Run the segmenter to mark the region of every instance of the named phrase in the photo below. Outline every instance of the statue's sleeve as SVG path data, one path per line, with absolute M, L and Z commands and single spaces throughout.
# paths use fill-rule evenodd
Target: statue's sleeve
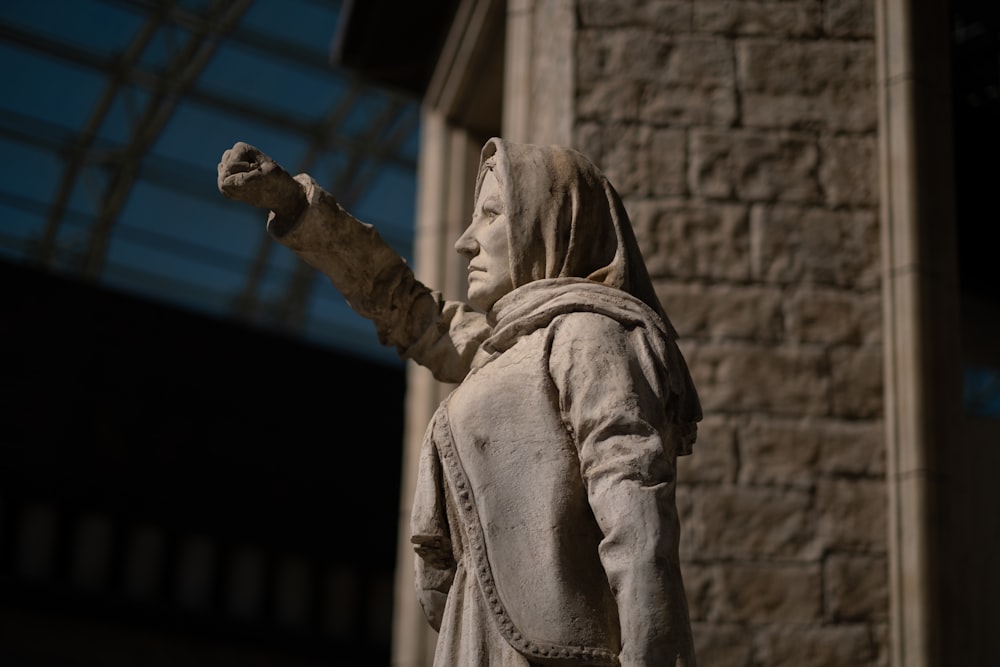
M 664 380 L 657 351 L 641 327 L 628 331 L 612 318 L 590 313 L 574 313 L 554 322 L 548 367 L 557 389 L 561 416 L 573 434 L 580 457 L 580 467 L 592 512 L 603 534 L 598 553 L 617 603 L 622 642 L 620 661 L 621 667 L 694 666 L 690 625 L 678 558 L 680 528 L 675 503 L 677 437 L 664 409 Z
M 268 231 L 273 238 L 295 252 L 303 261 L 324 273 L 356 312 L 373 321 L 381 344 L 394 347 L 403 358 L 411 359 L 431 370 L 437 379 L 446 382 L 458 382 L 464 377 L 479 346 L 490 331 L 485 316 L 461 302 L 449 301 L 417 280 L 405 260 L 385 242 L 373 226 L 357 220 L 306 174 L 294 177 L 306 188 L 308 206 L 296 220 L 278 220 L 272 211 L 268 221 Z

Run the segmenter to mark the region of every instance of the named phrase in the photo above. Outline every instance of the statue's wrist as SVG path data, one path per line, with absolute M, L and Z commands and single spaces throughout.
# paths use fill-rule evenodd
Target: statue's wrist
M 268 223 L 268 230 L 277 236 L 282 236 L 292 229 L 308 207 L 308 201 L 305 190 L 296 182 L 297 187 L 294 196 L 288 196 L 280 205 L 273 207 Z

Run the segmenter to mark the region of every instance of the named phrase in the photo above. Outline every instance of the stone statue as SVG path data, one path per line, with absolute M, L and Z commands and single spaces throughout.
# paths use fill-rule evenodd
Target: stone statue
M 411 521 L 418 597 L 429 622 L 439 632 L 434 664 L 439 667 L 564 665 L 695 666 L 691 629 L 678 558 L 679 524 L 675 503 L 676 457 L 691 453 L 701 406 L 673 330 L 654 292 L 624 207 L 612 185 L 588 159 L 572 149 L 514 143 L 493 137 L 482 149 L 472 222 L 454 246 L 469 261 L 468 303 L 448 301 L 416 280 L 410 268 L 370 226 L 355 219 L 307 175 L 291 176 L 258 149 L 241 142 L 223 153 L 217 184 L 224 195 L 271 211 L 266 225 L 272 237 L 328 276 L 355 310 L 374 322 L 380 341 L 431 370 L 440 381 L 461 383 L 439 407 L 424 436 Z

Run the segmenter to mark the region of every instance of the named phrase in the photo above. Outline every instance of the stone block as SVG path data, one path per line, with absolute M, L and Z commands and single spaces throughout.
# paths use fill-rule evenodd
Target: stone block
M 738 79 L 743 93 L 743 122 L 748 127 L 771 128 L 821 129 L 861 132 L 875 130 L 877 125 L 874 45 L 869 42 L 843 41 L 802 41 L 745 39 L 737 44 Z
M 685 130 L 644 126 L 640 126 L 639 140 L 643 143 L 635 149 L 644 154 L 649 164 L 648 170 L 650 182 L 648 191 L 653 196 L 666 196 L 686 194 L 685 158 L 687 138 Z
M 819 180 L 827 202 L 831 207 L 878 206 L 877 144 L 874 136 L 838 136 L 819 138 L 820 157 Z
M 854 38 L 870 38 L 874 35 L 875 27 L 875 8 L 872 0 L 826 0 L 824 16 L 824 32 L 828 35 L 835 37 Z
M 752 664 L 751 660 L 752 652 L 752 631 L 741 625 L 693 623 L 693 633 L 695 645 L 695 653 L 700 664 L 716 667 L 747 667 Z
M 722 339 L 736 339 L 779 342 L 783 335 L 783 299 L 781 290 L 774 287 L 731 285 L 711 285 L 658 281 L 655 285 L 659 298 L 680 335 L 717 340 Z
M 601 78 L 576 86 L 576 113 L 578 120 L 595 120 L 599 122 L 618 122 L 622 121 L 635 122 L 642 115 L 640 111 L 645 87 L 641 82 L 625 78 Z
M 756 417 L 737 429 L 740 462 L 739 483 L 760 485 L 788 485 L 811 489 L 822 475 L 861 475 L 877 477 L 885 473 L 882 422 L 860 422 L 823 419 L 784 419 Z
M 755 655 L 758 665 L 793 665 L 797 667 L 830 667 L 836 665 L 873 665 L 878 657 L 878 649 L 869 627 L 865 625 L 847 625 L 825 626 L 794 623 L 786 625 L 761 628 L 755 637 Z
M 823 563 L 824 601 L 824 614 L 827 620 L 836 622 L 849 621 L 887 621 L 889 600 L 888 583 L 888 565 L 885 557 L 880 555 L 834 553 L 828 556 Z
M 828 475 L 839 475 L 883 477 L 886 472 L 884 423 L 880 420 L 864 421 L 843 421 L 835 420 L 824 423 L 819 429 L 821 436 L 818 466 L 821 473 Z
M 718 599 L 710 620 L 722 623 L 782 624 L 793 623 L 805 623 L 819 619 L 821 602 L 821 579 L 818 564 L 730 563 L 718 570 Z M 758 664 L 799 664 L 794 662 L 764 661 Z M 758 628 L 754 632 L 758 634 L 763 631 Z
M 822 446 L 822 432 L 816 425 L 816 420 L 796 420 L 778 419 L 759 416 L 753 418 L 738 430 L 740 465 L 739 481 L 744 484 L 765 485 L 785 485 L 810 490 L 815 484 L 818 472 L 818 463 Z
M 735 71 L 732 41 L 717 37 L 695 37 L 690 36 L 674 38 L 670 43 L 671 48 L 665 52 L 668 56 L 663 69 L 651 70 L 645 75 L 651 80 L 671 84 L 682 84 L 695 89 L 714 88 L 720 86 L 732 87 L 735 83 Z
M 718 416 L 707 416 L 698 426 L 698 436 L 694 451 L 691 455 L 678 458 L 678 479 L 680 484 L 707 483 L 731 483 L 735 481 L 737 465 L 735 445 L 735 428 L 725 419 Z
M 861 293 L 839 289 L 832 289 L 815 286 L 804 286 L 788 295 L 786 306 L 788 333 L 790 340 L 803 342 L 843 344 L 879 343 L 882 339 L 881 312 L 881 293 L 873 290 Z
M 808 203 L 820 203 L 821 197 L 817 174 L 819 151 L 812 137 L 800 133 L 701 130 L 692 132 L 690 158 L 689 180 L 692 192 L 699 196 L 716 199 L 737 199 L 748 202 L 773 201 Z
M 683 125 L 711 125 L 728 127 L 736 121 L 738 109 L 734 62 L 731 43 L 727 40 L 715 38 L 682 37 L 671 40 L 669 52 L 662 66 L 640 74 L 645 84 L 640 101 L 640 119 L 654 124 Z
M 681 483 L 676 486 L 676 496 L 675 501 L 681 525 L 681 536 L 679 554 L 681 561 L 693 559 L 697 554 L 693 549 L 693 513 L 696 501 L 700 500 L 710 487 L 703 485 L 696 485 Z
M 713 488 L 710 493 L 701 491 L 692 508 L 692 515 L 688 520 L 691 530 L 689 548 L 701 558 L 776 559 L 806 561 L 819 558 L 820 546 L 816 530 L 816 517 L 812 509 L 812 497 L 809 491 L 791 488 L 755 487 L 728 485 Z
M 684 585 L 690 616 L 693 621 L 704 620 L 708 617 L 710 606 L 713 602 L 716 595 L 718 566 L 699 562 L 684 561 L 682 556 L 682 567 Z
M 705 126 L 728 127 L 736 122 L 738 115 L 737 93 L 733 85 L 725 85 L 694 87 L 677 84 L 670 85 L 656 82 L 652 83 L 642 83 L 638 106 L 638 117 L 642 121 L 658 125 L 687 126 Z M 626 104 L 630 101 L 626 98 Z
M 831 397 L 833 414 L 840 417 L 856 419 L 876 418 L 882 415 L 884 403 L 884 387 L 882 347 L 878 345 L 866 345 L 861 347 L 847 346 L 840 346 L 830 350 L 831 364 Z
M 862 290 L 878 288 L 880 282 L 881 259 L 878 220 L 875 211 L 832 211 L 820 208 L 776 205 L 758 205 L 751 208 L 751 269 L 753 278 L 771 282 L 823 284 Z
M 747 281 L 750 277 L 750 234 L 748 210 L 746 206 L 735 204 L 708 205 L 687 201 L 662 201 L 625 202 L 650 273 L 655 278 L 672 278 L 735 281 Z
M 649 125 L 626 122 L 608 122 L 604 123 L 588 123 L 585 130 L 576 133 L 592 150 L 593 159 L 600 167 L 623 198 L 657 195 L 682 195 L 686 190 L 684 167 L 685 134 L 683 130 L 653 127 Z M 632 206 L 626 206 L 632 218 Z
M 759 35 L 768 36 L 811 37 L 819 34 L 822 24 L 822 16 L 819 4 L 798 1 L 790 2 L 758 2 L 750 1 L 736 2 L 730 1 L 700 0 L 694 4 L 694 30 L 737 36 Z
M 833 479 L 820 479 L 817 484 L 816 501 L 818 516 L 817 529 L 825 549 L 844 551 L 859 551 L 875 554 L 884 554 L 886 550 L 887 531 L 886 516 L 886 490 L 884 480 L 837 478 Z
M 632 0 L 578 0 L 578 13 L 580 25 L 584 27 L 612 28 L 627 26 L 648 26 L 664 32 L 690 32 L 692 22 L 692 10 L 691 3 L 678 1 L 636 2 Z
M 829 373 L 827 356 L 821 348 L 809 346 L 788 347 L 730 342 L 718 343 L 692 344 L 685 353 L 705 412 L 732 413 L 762 411 L 775 415 L 798 416 L 826 416 L 829 412 Z
M 576 54 L 576 79 L 578 87 L 587 87 L 593 82 L 611 78 L 623 78 L 639 81 L 648 80 L 654 73 L 670 69 L 675 45 L 669 36 L 645 27 L 629 27 L 616 29 L 582 29 L 577 31 Z
M 599 166 L 603 167 L 601 160 L 601 135 L 602 123 L 590 120 L 582 120 L 574 124 L 573 133 L 573 144 L 578 150 L 587 155 Z M 631 207 L 626 206 L 629 210 L 630 217 L 632 217 Z

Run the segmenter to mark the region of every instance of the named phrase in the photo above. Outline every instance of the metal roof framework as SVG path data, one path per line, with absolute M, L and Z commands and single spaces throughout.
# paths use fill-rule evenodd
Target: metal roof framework
M 378 346 L 369 323 L 359 318 L 327 281 L 265 235 L 262 212 L 221 197 L 215 187 L 215 167 L 221 152 L 240 139 L 257 145 L 293 173 L 308 172 L 358 216 L 374 225 L 405 258 L 410 252 L 420 102 L 409 92 L 376 86 L 331 62 L 331 43 L 341 16 L 341 2 L 314 0 L 53 0 L 43 3 L 14 0 L 0 8 L 0 72 L 7 93 L 0 101 L 0 150 L 7 155 L 0 168 L 0 257 L 156 300 L 284 332 L 392 364 L 396 356 Z

